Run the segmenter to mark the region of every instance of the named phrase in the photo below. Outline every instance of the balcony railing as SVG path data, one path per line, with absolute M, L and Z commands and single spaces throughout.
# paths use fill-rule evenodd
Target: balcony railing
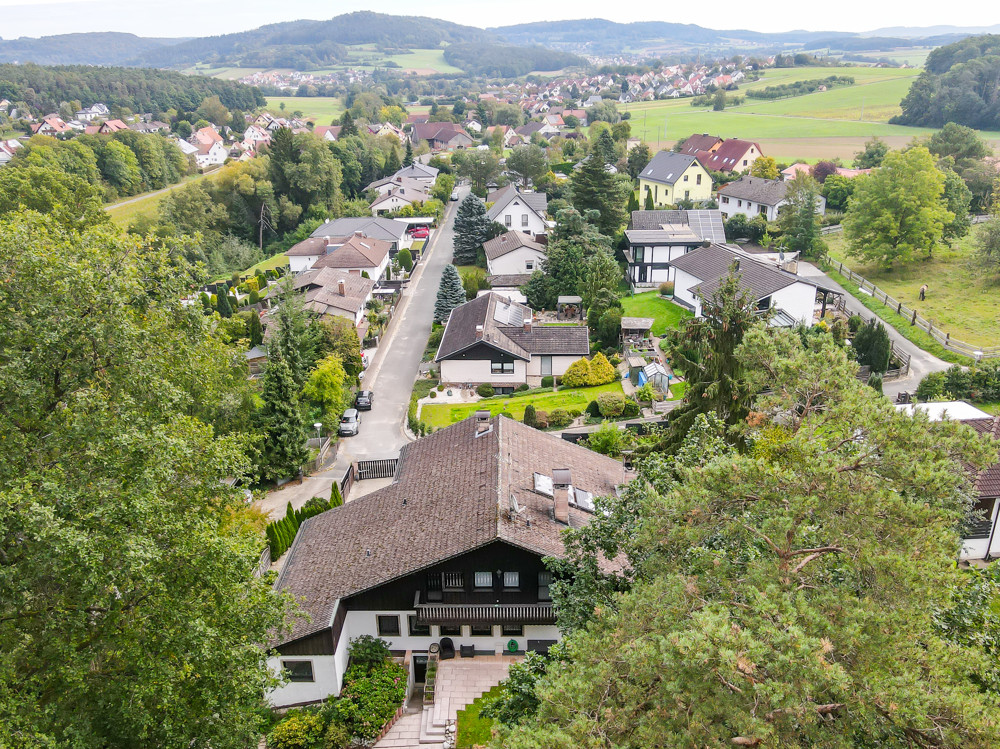
M 417 617 L 418 622 L 429 624 L 470 623 L 499 624 L 509 623 L 526 624 L 553 624 L 557 619 L 551 602 L 539 602 L 527 604 L 442 604 L 432 603 L 416 605 Z

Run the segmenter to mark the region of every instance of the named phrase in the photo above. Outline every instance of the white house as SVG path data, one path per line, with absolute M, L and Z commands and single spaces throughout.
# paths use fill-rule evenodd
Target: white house
M 309 617 L 296 617 L 289 632 L 270 644 L 278 654 L 268 660 L 272 670 L 286 672 L 290 681 L 270 693 L 269 702 L 279 707 L 315 702 L 340 693 L 351 640 L 365 634 L 384 638 L 394 652 L 409 652 L 412 682 L 423 683 L 430 649 L 443 643 L 479 656 L 514 655 L 545 650 L 560 639 L 550 592 L 551 577 L 542 558 L 564 555 L 561 531 L 586 525 L 595 511 L 593 497 L 612 494 L 632 476 L 623 472 L 621 463 L 516 421 L 484 413 L 467 419 L 403 447 L 392 484 L 304 521 L 275 587 L 295 598 Z M 601 566 L 609 571 L 613 565 L 602 558 Z
M 758 177 L 742 176 L 737 180 L 718 189 L 718 201 L 723 217 L 727 219 L 737 214 L 744 214 L 748 219 L 760 215 L 770 222 L 776 221 L 781 207 L 787 204 L 787 192 L 790 182 L 782 180 L 771 180 Z M 816 212 L 821 215 L 825 215 L 826 199 L 821 195 L 817 195 L 816 204 Z
M 400 220 L 381 217 L 346 217 L 328 221 L 319 227 L 310 236 L 314 238 L 339 237 L 348 237 L 360 231 L 364 236 L 385 241 L 390 244 L 390 257 L 394 256 L 400 249 L 409 248 L 412 244 L 412 240 L 407 233 L 408 222 Z
M 721 213 L 717 210 L 644 210 L 631 212 L 629 227 L 625 232 L 629 247 L 625 250 L 628 280 L 633 287 L 654 287 L 665 281 L 674 280 L 674 272 L 669 265 L 671 261 L 707 243 L 725 243 L 725 233 Z
M 738 274 L 741 287 L 750 293 L 760 311 L 773 310 L 771 325 L 786 327 L 813 323 L 817 292 L 835 293 L 812 282 L 759 260 L 735 248 L 714 244 L 694 250 L 671 261 L 670 265 L 674 272 L 674 301 L 692 310 L 697 317 L 701 317 L 703 300 L 712 298 L 732 269 Z
M 974 502 L 971 515 L 965 524 L 959 558 L 964 561 L 982 560 L 987 562 L 1000 556 L 1000 535 L 997 531 L 997 526 L 1000 521 L 1000 462 L 990 465 L 975 474 L 973 482 Z M 912 416 L 917 412 L 924 413 L 931 422 L 946 419 L 959 421 L 971 427 L 979 434 L 1000 442 L 1000 416 L 993 416 L 963 401 L 912 404 L 895 406 L 898 410 Z
M 501 224 L 508 229 L 524 233 L 533 238 L 547 233 L 552 223 L 546 218 L 547 196 L 544 192 L 520 192 L 513 186 L 508 186 L 490 193 L 485 202 L 493 204 L 487 213 L 488 218 Z
M 546 257 L 545 247 L 529 238 L 526 234 L 518 231 L 511 231 L 485 242 L 483 246 L 487 261 L 488 273 L 494 275 L 513 275 L 524 274 L 528 276 L 540 268 L 541 261 Z
M 302 295 L 304 307 L 309 311 L 319 316 L 328 315 L 347 318 L 352 321 L 358 332 L 359 338 L 363 339 L 367 326 L 366 314 L 367 304 L 371 299 L 375 286 L 375 280 L 344 272 L 334 268 L 313 269 L 297 275 L 293 280 L 293 289 Z M 273 299 L 279 293 L 276 288 L 268 296 Z
M 223 164 L 229 156 L 229 149 L 224 145 L 222 141 L 217 141 L 210 144 L 203 143 L 198 145 L 195 157 L 197 165 L 202 168 L 210 166 Z
M 518 385 L 540 386 L 543 376 L 561 376 L 574 361 L 589 354 L 588 330 L 585 326 L 546 326 L 533 324 L 531 309 L 495 293 L 487 293 L 452 310 L 435 359 L 440 366 L 441 382 L 475 386 L 489 383 L 497 393 L 511 393 Z
M 415 180 L 423 183 L 429 186 L 434 184 L 438 175 L 439 171 L 436 167 L 429 166 L 418 161 L 414 161 L 410 166 L 404 166 L 393 175 L 393 178 L 398 177 Z
M 106 118 L 111 114 L 109 109 L 104 103 L 96 103 L 90 107 L 83 108 L 75 113 L 74 118 L 82 122 L 90 122 L 96 119 Z

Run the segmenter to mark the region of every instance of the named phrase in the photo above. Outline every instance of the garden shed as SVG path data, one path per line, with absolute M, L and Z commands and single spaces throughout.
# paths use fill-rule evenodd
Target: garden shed
M 571 295 L 557 297 L 557 319 L 562 320 L 583 320 L 583 305 L 581 296 Z
M 640 387 L 648 381 L 657 389 L 663 393 L 669 392 L 669 385 L 672 378 L 667 372 L 663 365 L 658 362 L 651 362 L 643 367 L 638 374 L 638 381 L 637 383 Z

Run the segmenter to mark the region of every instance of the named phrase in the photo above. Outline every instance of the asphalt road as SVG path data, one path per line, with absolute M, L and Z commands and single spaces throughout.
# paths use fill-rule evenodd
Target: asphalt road
M 902 391 L 914 391 L 923 377 L 932 372 L 943 371 L 953 365 L 930 354 L 909 341 L 884 320 L 883 324 L 891 339 L 897 346 L 911 356 L 910 369 L 908 377 L 885 382 L 883 386 L 883 393 L 892 398 Z M 810 263 L 799 262 L 798 274 L 834 290 L 844 292 L 847 309 L 853 313 L 864 314 L 866 318 L 873 313 L 839 284 Z
M 357 436 L 341 438 L 336 471 L 345 469 L 350 460 L 395 457 L 408 439 L 403 432 L 410 396 L 431 328 L 436 295 L 444 267 L 451 262 L 453 253 L 454 219 L 459 202 L 449 202 L 444 221 L 432 237 L 423 258 L 403 294 L 401 303 L 366 375 L 362 387 L 374 391 L 374 402 L 371 411 L 363 412 L 360 432 Z M 460 198 L 465 198 L 468 188 L 460 188 Z

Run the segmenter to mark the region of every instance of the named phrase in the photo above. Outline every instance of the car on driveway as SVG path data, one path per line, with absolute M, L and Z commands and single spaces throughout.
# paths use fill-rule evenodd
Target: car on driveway
M 451 194 L 450 199 L 452 201 L 458 201 L 459 197 L 459 194 L 457 190 L 453 190 Z
M 372 410 L 373 394 L 370 390 L 362 390 L 357 393 L 355 399 L 355 408 L 360 411 L 367 410 Z
M 409 234 L 411 238 L 416 239 L 427 239 L 429 236 L 429 228 L 425 226 L 418 226 L 409 230 Z
M 339 436 L 353 436 L 358 434 L 360 425 L 360 414 L 357 409 L 352 408 L 346 410 L 343 414 L 340 421 L 338 432 Z

